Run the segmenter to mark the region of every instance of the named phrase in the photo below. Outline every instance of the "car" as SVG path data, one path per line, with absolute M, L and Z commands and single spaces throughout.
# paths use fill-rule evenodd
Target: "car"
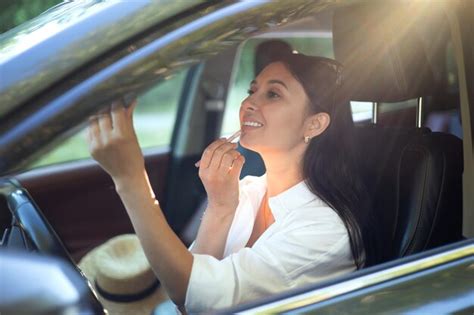
M 134 120 L 152 184 L 170 225 L 188 246 L 193 239 L 206 196 L 194 166 L 207 144 L 221 135 L 229 135 L 239 128 L 236 113 L 254 72 L 257 45 L 270 39 L 289 42 L 296 52 L 334 58 L 343 64 L 345 84 L 340 94 L 347 96 L 347 113 L 354 123 L 354 139 L 360 152 L 360 170 L 378 216 L 375 228 L 385 247 L 380 249 L 380 263 L 353 273 L 223 310 L 223 313 L 472 313 L 474 309 L 474 171 L 471 116 L 474 109 L 474 3 L 470 1 L 306 1 L 109 1 L 65 2 L 0 36 L 0 227 L 4 232 L 0 252 L 1 270 L 9 275 L 1 289 L 0 313 L 66 310 L 77 312 L 104 313 L 103 307 L 76 263 L 91 249 L 114 236 L 134 231 L 108 175 L 89 157 L 82 133 L 89 119 L 117 99 L 139 98 Z M 242 176 L 265 172 L 260 157 L 241 148 L 247 160 Z M 63 283 L 77 292 L 62 300 L 52 298 Z M 31 297 L 28 287 L 41 285 L 42 297 Z M 62 274 L 45 270 L 57 265 Z

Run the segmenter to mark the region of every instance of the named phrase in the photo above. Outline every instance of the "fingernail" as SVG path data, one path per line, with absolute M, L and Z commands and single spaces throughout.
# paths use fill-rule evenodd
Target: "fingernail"
M 194 164 L 196 166 L 194 167 L 199 167 L 200 165 L 200 160 Z

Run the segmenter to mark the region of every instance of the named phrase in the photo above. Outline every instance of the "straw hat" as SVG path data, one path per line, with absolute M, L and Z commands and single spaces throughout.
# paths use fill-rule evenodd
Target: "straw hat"
M 154 308 L 161 302 L 167 298 L 165 293 L 159 287 L 159 283 L 149 265 L 137 236 L 133 234 L 126 234 L 114 237 L 103 244 L 95 248 L 83 257 L 79 263 L 79 266 L 91 283 L 99 299 L 110 314 L 151 314 Z

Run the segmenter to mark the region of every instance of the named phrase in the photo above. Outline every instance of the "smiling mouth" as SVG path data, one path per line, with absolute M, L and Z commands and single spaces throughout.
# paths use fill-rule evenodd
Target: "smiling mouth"
M 264 125 L 258 122 L 250 121 L 246 121 L 242 123 L 242 126 L 257 127 L 261 127 Z

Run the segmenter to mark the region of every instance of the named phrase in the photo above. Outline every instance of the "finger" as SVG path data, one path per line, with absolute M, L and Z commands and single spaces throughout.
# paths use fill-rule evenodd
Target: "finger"
M 89 129 L 90 138 L 92 141 L 96 140 L 100 135 L 100 130 L 97 117 L 94 116 L 89 119 L 89 124 L 88 131 Z
M 111 115 L 113 127 L 113 129 L 122 130 L 126 123 L 127 122 L 125 109 L 120 101 L 116 101 L 112 103 L 111 110 Z
M 208 167 L 209 169 L 218 170 L 220 167 L 222 160 L 223 156 L 229 151 L 233 150 L 234 149 L 233 144 L 226 142 L 224 142 L 224 143 L 217 147 L 214 151 L 210 162 Z
M 221 166 L 223 157 L 231 151 L 236 149 L 236 144 L 227 142 L 216 148 L 213 155 L 209 167 L 211 169 L 218 170 Z M 229 165 L 225 166 L 228 170 Z
M 112 129 L 112 122 L 110 112 L 109 110 L 106 110 L 98 116 L 98 123 L 101 134 L 104 135 L 104 133 L 107 133 L 111 131 Z
M 222 158 L 221 164 L 219 168 L 219 170 L 225 173 L 228 173 L 229 171 L 233 166 L 234 161 L 240 156 L 240 153 L 239 152 L 235 150 L 232 150 L 225 153 Z
M 245 162 L 245 157 L 241 155 L 235 159 L 231 168 L 229 171 L 229 174 L 235 176 L 239 177 L 242 170 L 243 166 Z
M 217 148 L 227 142 L 225 138 L 222 138 L 215 141 L 208 146 L 204 151 L 200 161 L 200 168 L 208 168 L 212 159 L 214 152 Z
M 137 99 L 134 99 L 131 103 L 126 109 L 126 115 L 129 119 L 133 119 L 133 114 L 136 107 L 138 103 Z
M 87 132 L 88 136 L 89 146 L 89 150 L 90 150 L 98 143 L 100 143 L 100 130 L 97 119 L 96 117 L 91 117 L 89 120 L 89 124 Z

